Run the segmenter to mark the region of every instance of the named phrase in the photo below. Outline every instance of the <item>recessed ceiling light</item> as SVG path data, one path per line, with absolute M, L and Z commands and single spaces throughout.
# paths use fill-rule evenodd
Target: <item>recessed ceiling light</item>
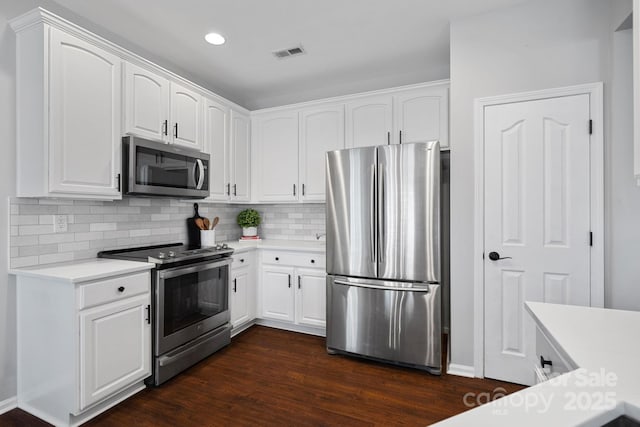
M 221 35 L 217 33 L 212 33 L 205 34 L 205 40 L 209 43 L 215 45 L 221 45 L 225 43 L 225 38 Z

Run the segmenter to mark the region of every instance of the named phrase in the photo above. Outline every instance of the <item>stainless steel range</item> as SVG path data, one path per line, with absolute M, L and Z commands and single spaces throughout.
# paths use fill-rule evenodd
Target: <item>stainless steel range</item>
M 180 243 L 99 252 L 98 257 L 150 262 L 155 263 L 156 267 L 152 271 L 152 316 L 154 332 L 153 337 L 153 375 L 147 380 L 148 384 L 159 385 L 201 360 L 230 343 L 230 334 L 228 294 L 232 248 L 222 245 L 210 248 L 192 249 Z

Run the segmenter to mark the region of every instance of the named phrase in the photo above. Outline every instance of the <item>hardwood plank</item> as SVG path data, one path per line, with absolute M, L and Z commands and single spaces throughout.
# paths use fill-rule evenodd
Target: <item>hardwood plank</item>
M 332 425 L 367 426 L 397 424 L 424 426 L 467 410 L 463 400 L 465 393 L 491 392 L 500 386 L 508 393 L 520 390 L 522 386 L 492 380 L 474 379 L 446 375 L 436 376 L 420 371 L 342 356 L 331 356 L 326 353 L 324 338 L 258 326 L 254 326 L 233 339 L 232 344 L 160 387 L 145 390 L 89 422 L 85 426 L 207 426 L 230 425 L 238 426 L 273 425 L 319 426 Z M 47 426 L 44 422 L 20 410 L 14 410 L 0 416 L 0 426 Z

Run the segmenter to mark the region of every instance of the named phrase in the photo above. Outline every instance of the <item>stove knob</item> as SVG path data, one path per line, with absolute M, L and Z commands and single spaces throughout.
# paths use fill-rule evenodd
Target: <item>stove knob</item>
M 222 244 L 222 249 L 228 249 L 228 245 L 225 243 Z
M 168 254 L 169 257 L 171 258 L 176 256 L 176 253 L 173 251 L 169 251 Z
M 158 258 L 160 259 L 164 259 L 166 258 L 166 254 L 164 252 L 160 252 L 159 254 L 158 252 Z

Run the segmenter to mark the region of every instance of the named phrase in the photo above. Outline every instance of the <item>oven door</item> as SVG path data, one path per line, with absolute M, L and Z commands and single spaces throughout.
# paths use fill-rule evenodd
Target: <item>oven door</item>
M 203 334 L 229 322 L 228 292 L 231 257 L 226 259 L 205 262 L 158 271 L 156 276 L 155 315 L 156 322 L 155 335 L 155 356 L 160 355 L 194 339 Z

